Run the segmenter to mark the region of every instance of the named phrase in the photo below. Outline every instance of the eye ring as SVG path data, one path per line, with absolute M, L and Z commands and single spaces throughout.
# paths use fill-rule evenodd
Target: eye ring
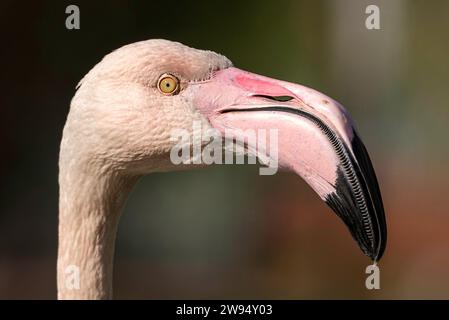
M 179 79 L 173 75 L 171 74 L 166 73 L 161 75 L 157 83 L 158 90 L 164 95 L 174 95 L 178 93 L 179 93 L 180 86 Z

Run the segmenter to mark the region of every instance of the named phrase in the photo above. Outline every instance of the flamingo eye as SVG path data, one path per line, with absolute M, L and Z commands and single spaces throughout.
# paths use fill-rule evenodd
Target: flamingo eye
M 170 74 L 164 74 L 159 78 L 158 83 L 158 88 L 161 93 L 165 95 L 173 95 L 178 93 L 179 91 L 179 79 L 174 76 Z

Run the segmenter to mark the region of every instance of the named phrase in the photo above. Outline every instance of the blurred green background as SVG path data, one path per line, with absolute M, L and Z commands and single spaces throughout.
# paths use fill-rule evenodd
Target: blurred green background
M 383 195 L 389 230 L 389 243 L 381 263 L 381 290 L 369 291 L 365 288 L 365 268 L 370 262 L 360 251 L 342 223 L 302 180 L 292 174 L 280 173 L 274 176 L 259 176 L 257 166 L 217 166 L 199 170 L 151 175 L 142 179 L 128 201 L 119 229 L 114 275 L 116 298 L 387 298 L 449 298 L 449 211 L 448 207 L 449 157 L 449 1 L 362 0 L 305 1 L 158 1 L 63 2 L 36 1 L 20 6 L 14 1 L 2 1 L 0 5 L 1 64 L 0 81 L 1 196 L 0 207 L 0 298 L 56 298 L 57 202 L 57 161 L 62 129 L 76 85 L 83 75 L 108 52 L 125 44 L 151 38 L 165 38 L 182 42 L 190 46 L 217 51 L 231 59 L 237 67 L 261 74 L 310 86 L 338 100 L 350 111 L 371 154 Z M 65 29 L 65 7 L 77 3 L 81 12 L 81 30 Z M 368 4 L 378 4 L 381 15 L 381 30 L 367 30 L 365 9 Z

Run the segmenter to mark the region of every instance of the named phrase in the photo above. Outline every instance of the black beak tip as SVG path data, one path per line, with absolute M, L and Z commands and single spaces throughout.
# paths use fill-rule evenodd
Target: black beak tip
M 382 197 L 376 175 L 368 153 L 363 143 L 354 129 L 354 137 L 352 141 L 352 149 L 357 159 L 359 171 L 363 181 L 363 188 L 365 196 L 367 202 L 367 206 L 370 218 L 372 224 L 371 228 L 373 232 L 373 237 L 369 254 L 370 258 L 374 261 L 379 261 L 382 257 L 386 248 L 387 238 L 387 227 Z
M 387 233 L 387 228 L 382 199 L 376 176 L 370 159 L 365 147 L 355 131 L 354 132 L 354 138 L 351 146 L 355 157 L 349 156 L 351 164 L 350 169 L 341 167 L 337 169 L 337 180 L 335 186 L 335 191 L 327 196 L 325 201 L 342 220 L 347 226 L 353 237 L 357 242 L 362 251 L 374 261 L 379 261 L 383 255 L 386 247 Z
M 386 228 L 384 233 L 380 231 L 385 229 L 378 225 L 376 225 L 367 220 L 364 220 L 361 213 L 354 205 L 354 204 L 347 195 L 348 190 L 341 186 L 337 186 L 337 191 L 327 196 L 325 201 L 330 208 L 340 217 L 348 228 L 352 236 L 359 246 L 363 253 L 376 262 L 380 260 L 385 250 L 386 238 Z

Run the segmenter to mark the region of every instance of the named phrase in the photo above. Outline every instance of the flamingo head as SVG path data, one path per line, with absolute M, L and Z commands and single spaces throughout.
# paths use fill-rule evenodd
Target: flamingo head
M 349 115 L 339 103 L 319 92 L 303 86 L 258 75 L 235 68 L 227 58 L 214 52 L 194 49 L 175 42 L 164 40 L 148 40 L 125 46 L 105 56 L 81 81 L 77 92 L 72 101 L 61 146 L 63 163 L 83 162 L 97 171 L 128 175 L 141 175 L 156 171 L 164 171 L 190 167 L 186 164 L 174 164 L 170 157 L 171 151 L 177 142 L 172 135 L 173 130 L 185 130 L 192 138 L 185 143 L 192 143 L 203 133 L 194 129 L 193 122 L 200 123 L 202 130 L 216 129 L 223 137 L 228 131 L 248 149 L 257 150 L 258 140 L 250 142 L 244 132 L 276 129 L 276 144 L 279 167 L 291 171 L 302 177 L 344 222 L 364 253 L 374 260 L 379 260 L 384 252 L 386 241 L 386 224 L 381 196 L 376 177 L 370 159 Z

